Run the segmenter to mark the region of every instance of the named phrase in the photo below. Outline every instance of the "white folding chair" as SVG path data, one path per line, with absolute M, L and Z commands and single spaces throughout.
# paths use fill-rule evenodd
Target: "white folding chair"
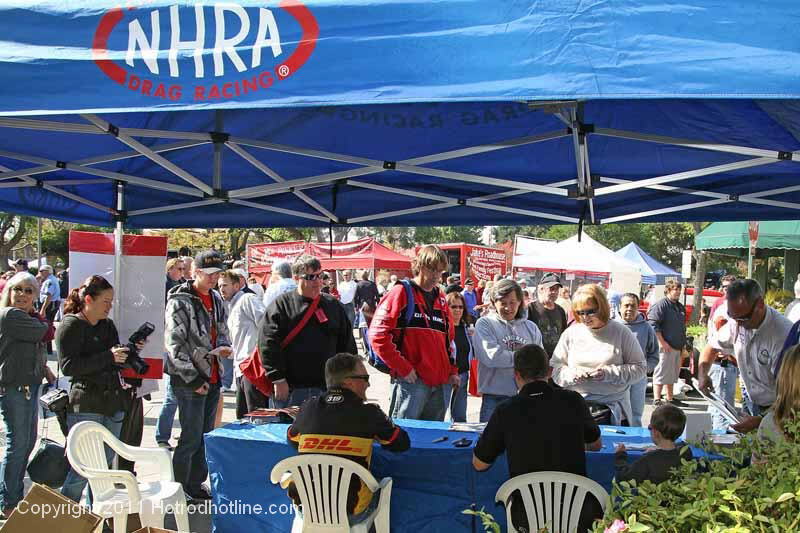
M 511 498 L 516 491 L 520 492 L 528 520 L 528 531 L 538 531 L 546 526 L 549 533 L 574 533 L 577 529 L 582 507 L 587 494 L 592 494 L 599 502 L 604 511 L 609 501 L 609 495 L 602 486 L 590 479 L 570 473 L 551 471 L 543 471 L 516 476 L 505 482 L 496 492 L 496 500 L 505 503 L 509 533 L 516 533 L 511 517 Z
M 391 488 L 392 478 L 385 478 L 379 483 L 367 469 L 351 460 L 331 455 L 319 454 L 302 454 L 282 460 L 274 466 L 270 476 L 272 483 L 279 483 L 285 488 L 289 480 L 295 484 L 302 505 L 302 515 L 296 513 L 291 533 L 367 533 L 374 522 L 376 533 L 389 533 Z M 348 518 L 347 503 L 350 484 L 353 474 L 357 475 L 373 493 L 380 490 L 377 508 L 361 523 L 351 526 Z
M 105 427 L 95 422 L 85 421 L 77 424 L 71 429 L 67 437 L 67 456 L 73 469 L 88 480 L 93 495 L 92 512 L 106 518 L 114 518 L 114 533 L 125 533 L 127 529 L 127 518 L 129 514 L 138 513 L 143 527 L 149 526 L 163 528 L 165 511 L 173 511 L 180 532 L 190 532 L 185 495 L 180 484 L 175 481 L 170 453 L 166 449 L 132 447 L 121 442 Z M 161 479 L 153 482 L 138 482 L 133 474 L 127 471 L 109 469 L 106 460 L 104 445 L 108 446 L 120 456 L 130 461 L 156 463 Z M 115 484 L 123 484 L 125 488 L 116 488 Z

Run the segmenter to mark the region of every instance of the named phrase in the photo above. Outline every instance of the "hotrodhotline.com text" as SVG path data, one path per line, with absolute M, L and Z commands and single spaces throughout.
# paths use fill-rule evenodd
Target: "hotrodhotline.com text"
M 185 512 L 190 515 L 197 513 L 208 515 L 291 515 L 298 512 L 299 506 L 287 503 L 283 504 L 271 504 L 267 505 L 244 503 L 238 500 L 218 504 L 206 500 L 199 503 L 185 504 Z M 72 503 L 33 503 L 23 500 L 17 505 L 15 513 L 28 514 L 44 517 L 78 517 L 89 512 L 88 508 Z M 169 514 L 183 511 L 179 505 L 155 503 L 151 509 L 156 512 Z M 129 505 L 122 503 L 118 503 L 119 508 L 114 508 L 114 515 L 119 511 L 127 511 Z

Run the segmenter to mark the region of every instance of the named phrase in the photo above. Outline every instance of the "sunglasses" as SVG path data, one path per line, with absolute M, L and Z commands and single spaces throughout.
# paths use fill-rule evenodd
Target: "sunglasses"
M 576 314 L 583 317 L 589 317 L 594 316 L 598 313 L 598 309 L 594 308 L 592 309 L 591 309 L 575 311 L 575 315 Z
M 314 281 L 323 279 L 323 275 L 320 273 L 310 273 L 312 274 L 308 274 L 300 275 L 299 277 L 304 280 L 307 281 Z
M 749 312 L 745 315 L 740 317 L 730 317 L 735 321 L 739 323 L 745 323 L 749 321 L 752 317 L 754 313 L 756 307 L 758 303 L 758 300 L 756 300 L 751 307 Z
M 464 306 L 458 305 L 449 305 L 450 309 L 464 309 Z
M 347 377 L 350 379 L 359 379 L 369 383 L 370 379 L 370 375 L 352 375 Z
M 26 288 L 16 286 L 12 288 L 13 292 L 17 294 L 21 294 L 23 293 L 27 295 L 31 295 L 35 292 L 33 288 L 29 287 L 24 287 Z

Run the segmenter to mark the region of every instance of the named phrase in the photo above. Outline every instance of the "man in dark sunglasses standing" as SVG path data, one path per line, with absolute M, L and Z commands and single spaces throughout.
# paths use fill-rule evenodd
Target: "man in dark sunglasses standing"
M 302 255 L 296 259 L 292 267 L 292 274 L 297 286 L 297 290 L 286 292 L 277 297 L 267 308 L 260 332 L 259 347 L 262 365 L 273 385 L 273 393 L 270 399 L 271 407 L 282 407 L 300 405 L 309 397 L 321 395 L 325 389 L 325 365 L 327 360 L 339 352 L 357 353 L 352 327 L 343 305 L 329 294 L 322 294 L 322 271 L 319 259 L 309 255 Z
M 710 367 L 722 350 L 733 351 L 749 400 L 745 404 L 751 416 L 746 416 L 740 423 L 731 426 L 734 430 L 744 433 L 752 431 L 758 427 L 762 417 L 777 398 L 776 378 L 781 352 L 792 323 L 780 313 L 765 303 L 763 292 L 757 281 L 750 279 L 740 279 L 730 284 L 726 294 L 729 320 L 717 330 L 717 338 L 708 345 L 701 355 L 699 366 L 699 382 L 701 390 L 713 390 L 709 374 Z

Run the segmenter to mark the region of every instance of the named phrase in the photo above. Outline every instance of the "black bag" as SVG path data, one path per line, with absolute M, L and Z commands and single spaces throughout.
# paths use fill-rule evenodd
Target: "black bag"
M 44 410 L 48 410 L 56 414 L 66 411 L 69 401 L 68 394 L 66 390 L 55 388 L 42 395 L 39 400 L 40 404 Z
M 612 414 L 610 408 L 606 405 L 598 402 L 590 401 L 585 401 L 593 418 L 598 425 L 611 425 Z
M 27 471 L 31 480 L 37 483 L 43 484 L 53 488 L 58 488 L 62 486 L 65 480 L 70 467 L 68 460 L 66 456 L 64 447 L 53 441 L 46 438 L 42 438 L 38 449 L 30 463 L 28 464 Z

